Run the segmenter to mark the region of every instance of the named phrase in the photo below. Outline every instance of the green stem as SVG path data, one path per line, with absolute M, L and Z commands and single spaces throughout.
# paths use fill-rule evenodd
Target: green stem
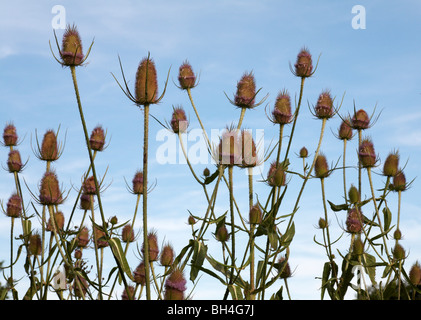
M 346 177 L 346 153 L 347 139 L 344 139 L 343 142 L 343 179 L 344 193 L 345 203 L 349 202 L 348 201 L 347 198 L 347 194 Z

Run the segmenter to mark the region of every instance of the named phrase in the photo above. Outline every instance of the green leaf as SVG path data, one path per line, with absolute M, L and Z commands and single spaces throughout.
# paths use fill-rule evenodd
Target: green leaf
M 190 280 L 193 281 L 195 280 L 206 257 L 207 251 L 207 246 L 200 242 L 196 240 L 193 243 L 193 247 L 194 251 L 193 253 L 191 270 L 190 275 Z
M 126 273 L 128 277 L 132 280 L 134 280 L 128 263 L 125 256 L 123 248 L 122 248 L 120 240 L 115 237 L 110 239 L 109 238 L 108 242 L 115 258 L 119 263 L 120 266 L 124 273 Z
M 384 219 L 384 230 L 388 230 L 390 226 L 392 218 L 392 216 L 391 212 L 388 207 L 386 207 L 383 209 Z
M 333 211 L 337 211 L 348 210 L 348 208 L 349 208 L 347 204 L 336 205 L 331 202 L 328 200 L 327 200 L 330 206 Z
M 331 270 L 331 266 L 330 262 L 326 262 L 324 265 L 322 276 L 321 296 L 322 301 L 323 300 L 324 294 L 327 288 L 329 277 Z
M 206 178 L 204 182 L 206 185 L 212 183 L 219 174 L 219 170 L 217 169 L 212 175 Z
M 293 222 L 290 227 L 286 232 L 281 238 L 281 243 L 283 247 L 288 247 L 293 239 L 293 238 L 295 234 L 295 226 L 294 222 Z
M 233 285 L 229 285 L 228 288 L 233 300 L 244 300 L 241 288 L 238 286 Z

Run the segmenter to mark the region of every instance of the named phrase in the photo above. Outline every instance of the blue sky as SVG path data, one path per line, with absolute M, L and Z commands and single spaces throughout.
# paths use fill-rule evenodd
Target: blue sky
M 71 191 L 69 198 L 76 196 L 71 184 L 78 184 L 88 161 L 69 69 L 62 68 L 53 58 L 49 46 L 49 40 L 54 45 L 52 6 L 59 4 L 66 9 L 66 22 L 78 26 L 85 50 L 94 38 L 94 44 L 86 66 L 76 69 L 88 127 L 92 129 L 99 124 L 106 128 L 111 139 L 109 147 L 96 158 L 100 176 L 108 169 L 105 181 L 110 185 L 103 196 L 107 216 L 117 215 L 123 221 L 131 218 L 136 198 L 127 192 L 124 179 L 131 181 L 135 171 L 141 168 L 143 132 L 143 114 L 122 93 L 111 74 L 122 80 L 117 57 L 121 57 L 126 76 L 132 87 L 138 63 L 149 53 L 156 63 L 160 93 L 170 66 L 170 79 L 165 97 L 159 105 L 152 106 L 151 113 L 161 121 L 170 120 L 172 106 L 182 105 L 191 117 L 190 129 L 199 128 L 186 94 L 176 87 L 178 67 L 187 59 L 200 76 L 200 84 L 192 92 L 206 129 L 221 129 L 238 119 L 239 110 L 230 104 L 223 93 L 231 95 L 235 92 L 236 84 L 245 71 L 253 71 L 262 98 L 266 93 L 269 111 L 279 91 L 286 87 L 294 98 L 299 91 L 299 79 L 290 74 L 289 63 L 293 64 L 300 49 L 306 45 L 315 60 L 321 54 L 317 73 L 305 83 L 304 103 L 292 149 L 295 153 L 303 146 L 314 152 L 319 134 L 320 122 L 312 117 L 306 105 L 315 103 L 319 94 L 327 88 L 340 100 L 345 92 L 341 115 L 353 111 L 353 104 L 372 113 L 375 107 L 381 115 L 376 125 L 368 132 L 382 161 L 391 150 L 399 149 L 402 165 L 407 161 L 405 172 L 408 181 L 419 176 L 421 137 L 419 104 L 421 100 L 420 43 L 417 38 L 420 30 L 421 4 L 417 1 L 248 1 L 89 1 L 71 1 L 34 3 L 29 1 L 2 2 L 0 6 L 0 119 L 3 123 L 13 122 L 24 139 L 19 148 L 23 159 L 30 159 L 22 175 L 31 190 L 35 190 L 45 167 L 34 155 L 31 149 L 36 129 L 40 138 L 46 130 L 61 127 L 61 139 L 66 140 L 64 153 L 54 167 L 65 188 Z M 184 164 L 160 164 L 154 156 L 162 142 L 155 137 L 163 127 L 153 120 L 150 127 L 151 151 L 150 178 L 158 184 L 149 197 L 150 227 L 157 229 L 159 238 L 170 241 L 177 250 L 186 245 L 191 233 L 185 222 L 189 211 L 199 214 L 206 208 L 203 194 Z M 322 213 L 319 181 L 311 181 L 308 185 L 296 218 L 296 233 L 291 252 L 291 266 L 296 271 L 290 281 L 291 296 L 296 299 L 318 299 L 320 281 L 314 278 L 321 275 L 325 252 L 313 242 L 313 235 L 322 236 L 314 227 Z M 403 244 L 411 254 L 407 264 L 421 258 L 419 240 L 421 205 L 419 197 L 420 188 L 418 178 L 403 196 L 402 220 Z M 246 113 L 243 127 L 264 130 L 266 148 L 277 135 L 277 129 L 267 119 L 263 105 Z M 342 151 L 342 143 L 333 136 L 340 123 L 339 117 L 329 120 L 322 149 L 331 162 L 336 162 Z M 220 297 L 220 287 L 205 276 L 196 288 L 195 298 Z M 339 171 L 326 181 L 327 198 L 336 203 L 342 202 Z M 0 198 L 5 203 L 13 190 L 13 177 L 5 171 L 0 171 Z M 0 259 L 8 260 L 8 240 L 9 220 L 1 215 L 0 224 L 2 249 Z M 354 5 L 363 5 L 366 11 L 366 29 L 355 30 L 352 26 Z M 236 195 L 246 208 L 247 179 L 239 170 L 236 176 Z M 337 236 L 341 232 L 337 220 L 341 223 L 344 217 L 330 212 Z M 347 158 L 355 162 L 356 141 L 349 142 Z M 262 198 L 268 193 L 267 185 L 256 183 L 256 191 Z M 292 185 L 285 207 L 287 213 L 296 194 Z M 216 207 L 223 213 L 229 206 L 222 196 Z M 5 168 L 8 151 L 4 147 L 0 152 L 0 160 Z M 356 173 L 350 169 L 348 181 L 355 183 Z M 345 234 L 341 252 L 346 251 L 349 238 Z M 376 174 L 376 181 L 379 188 L 385 179 Z M 63 205 L 64 210 L 70 210 L 72 204 L 71 199 Z M 206 165 L 199 164 L 195 167 L 200 174 Z M 398 197 L 391 194 L 392 209 Z M 292 159 L 293 165 L 300 166 L 298 159 Z M 61 40 L 62 30 L 57 30 L 57 35 Z M 134 247 L 132 265 L 136 264 Z

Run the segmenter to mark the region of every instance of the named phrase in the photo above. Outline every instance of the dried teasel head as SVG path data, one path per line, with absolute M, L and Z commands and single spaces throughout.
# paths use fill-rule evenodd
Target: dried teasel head
M 59 157 L 59 150 L 56 133 L 52 130 L 47 130 L 45 134 L 44 135 L 39 153 L 39 157 L 41 160 L 48 161 L 54 161 L 58 159 Z

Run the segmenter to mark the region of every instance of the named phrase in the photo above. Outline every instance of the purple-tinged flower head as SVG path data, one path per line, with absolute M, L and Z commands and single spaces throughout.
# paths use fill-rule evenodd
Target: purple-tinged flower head
M 162 251 L 160 257 L 160 264 L 163 266 L 167 267 L 171 266 L 174 260 L 174 250 L 173 248 L 169 243 L 162 248 Z
M 126 243 L 134 242 L 135 238 L 135 236 L 133 228 L 131 224 L 127 224 L 123 227 L 122 232 L 122 241 Z
M 54 221 L 51 220 L 51 216 L 49 219 L 47 223 L 46 230 L 52 232 L 50 231 L 54 231 L 54 225 L 56 226 L 56 230 L 62 230 L 64 226 L 65 220 L 63 212 L 59 211 L 58 211 L 54 213 Z
M 317 157 L 315 163 L 314 168 L 316 177 L 321 179 L 325 178 L 329 176 L 331 172 L 329 169 L 329 166 L 327 162 L 326 156 L 320 153 Z
M 370 139 L 366 138 L 361 143 L 359 147 L 358 154 L 361 165 L 365 168 L 369 168 L 374 167 L 377 161 L 377 159 L 373 143 Z
M 282 90 L 277 96 L 274 108 L 272 112 L 272 122 L 282 125 L 283 125 L 287 124 L 291 122 L 293 117 L 291 111 L 291 107 L 290 96 L 287 90 Z
M 323 91 L 319 96 L 316 106 L 314 107 L 314 111 L 317 118 L 322 119 L 328 119 L 332 118 L 334 114 L 333 101 L 329 91 Z
M 141 171 L 137 171 L 132 181 L 132 190 L 134 194 L 143 194 L 143 180 L 144 182 L 143 176 L 143 172 Z
M 95 151 L 102 151 L 104 147 L 105 143 L 105 133 L 103 128 L 101 127 L 103 126 L 97 126 L 92 130 L 91 135 L 89 141 L 91 149 Z
M 40 150 L 40 159 L 46 161 L 53 161 L 57 160 L 59 156 L 57 138 L 56 133 L 52 130 L 47 130 L 45 134 L 44 135 Z
M 187 290 L 186 285 L 187 282 L 182 271 L 178 269 L 175 269 L 170 275 L 167 279 L 165 283 L 165 290 L 164 299 L 167 300 L 184 300 L 184 292 Z
M 128 286 L 128 287 L 123 290 L 121 297 L 122 300 L 135 300 L 135 295 L 134 297 L 135 291 L 135 287 L 131 285 Z
M 136 268 L 133 273 L 133 278 L 135 283 L 144 286 L 146 283 L 146 272 L 144 262 L 142 261 Z
M 155 66 L 153 60 L 148 57 L 142 60 L 139 65 L 137 71 L 136 75 L 135 88 L 135 96 L 136 104 L 140 105 L 155 104 L 158 100 L 158 89 L 157 74 Z
M 370 124 L 370 118 L 365 110 L 361 109 L 357 111 L 356 111 L 351 119 L 351 126 L 353 129 L 360 130 L 364 130 L 369 128 Z
M 281 257 L 278 262 L 280 271 L 280 278 L 282 279 L 286 279 L 291 277 L 291 270 L 288 260 L 287 262 L 285 257 Z
M 7 162 L 7 167 L 8 165 L 9 172 L 13 173 L 15 172 L 19 172 L 22 170 L 23 166 L 21 159 L 20 153 L 17 149 L 10 151 L 9 154 Z
M 227 165 L 229 166 L 238 165 L 242 164 L 242 158 L 241 154 L 242 150 L 242 146 L 239 140 L 240 140 L 239 135 L 239 131 L 235 129 L 228 129 L 224 131 L 220 140 L 217 152 L 217 157 L 219 161 L 219 164 Z
M 412 266 L 409 272 L 409 278 L 411 282 L 414 286 L 417 286 L 421 284 L 421 269 L 420 265 L 418 261 L 416 261 Z
M 20 197 L 17 193 L 13 193 L 15 194 L 12 194 L 8 201 L 6 210 L 5 214 L 9 217 L 16 218 L 20 217 L 22 213 L 22 202 Z
M 241 167 L 245 168 L 250 167 L 255 167 L 258 163 L 257 150 L 256 145 L 250 132 L 246 130 L 242 129 L 244 130 L 241 130 L 241 137 L 240 135 L 241 142 L 241 146 L 242 162 Z
M 404 173 L 400 170 L 394 177 L 393 175 L 392 187 L 391 185 L 392 189 L 393 190 L 397 192 L 401 191 L 405 191 L 407 188 L 406 178 Z
M 250 208 L 249 215 L 249 223 L 253 225 L 256 225 L 261 223 L 263 218 L 262 211 L 259 205 L 257 203 Z
M 362 222 L 363 222 L 361 213 L 358 209 L 353 208 L 348 211 L 346 222 L 346 228 L 347 232 L 352 233 L 360 233 L 362 230 Z
M 158 260 L 159 252 L 157 236 L 156 232 L 150 232 L 147 237 L 148 241 L 149 261 L 153 262 Z M 142 248 L 142 253 L 145 254 L 144 245 L 143 243 Z
M 170 124 L 172 129 L 174 133 L 178 134 L 179 133 L 184 133 L 187 131 L 188 123 L 187 117 L 185 112 L 183 108 L 181 107 L 176 107 L 173 112 L 172 117 Z
M 392 177 L 396 175 L 398 173 L 399 169 L 399 155 L 397 152 L 393 152 L 388 155 L 384 163 L 383 171 L 383 175 L 387 176 L 388 177 Z
M 250 73 L 245 73 L 237 84 L 237 91 L 234 100 L 235 105 L 242 108 L 253 108 L 255 100 L 256 92 L 256 86 L 254 77 L 251 71 Z
M 16 128 L 13 124 L 9 124 L 4 128 L 3 137 L 3 142 L 5 146 L 15 146 L 17 145 L 18 137 L 16 130 Z
M 83 192 L 80 198 L 80 208 L 83 210 L 91 210 L 92 201 L 95 199 L 88 194 L 84 193 Z
M 352 126 L 351 125 L 351 121 L 348 119 L 344 119 L 341 123 L 341 124 L 338 130 L 338 138 L 341 140 L 351 140 L 353 136 Z
M 179 71 L 179 73 L 178 78 L 180 86 L 183 90 L 194 88 L 196 84 L 196 77 L 190 64 L 186 61 L 180 66 Z
M 96 193 L 96 188 L 95 181 L 93 176 L 91 176 L 85 180 L 82 187 L 83 191 L 84 194 L 89 195 L 95 195 Z
M 40 188 L 39 200 L 42 205 L 57 205 L 63 202 L 63 198 L 60 189 L 58 179 L 55 173 L 51 171 L 47 171 L 44 175 L 41 181 Z
M 295 75 L 302 78 L 309 77 L 312 75 L 313 68 L 312 61 L 312 57 L 308 49 L 304 48 L 298 53 L 297 58 L 295 65 Z
M 286 182 L 286 177 L 285 168 L 280 164 L 275 161 L 271 163 L 266 180 L 269 186 L 274 187 L 278 187 L 285 186 Z
M 61 54 L 62 64 L 68 66 L 76 66 L 80 65 L 83 61 L 84 57 L 81 39 L 78 31 L 75 25 L 72 26 L 68 25 L 64 33 L 62 41 L 62 47 L 60 52 Z
M 80 231 L 78 233 L 76 237 L 77 245 L 80 248 L 84 248 L 88 245 L 90 238 L 89 231 L 87 227 L 82 227 Z
M 30 254 L 33 255 L 40 255 L 42 251 L 42 244 L 41 237 L 38 233 L 34 233 L 29 236 L 28 249 Z

